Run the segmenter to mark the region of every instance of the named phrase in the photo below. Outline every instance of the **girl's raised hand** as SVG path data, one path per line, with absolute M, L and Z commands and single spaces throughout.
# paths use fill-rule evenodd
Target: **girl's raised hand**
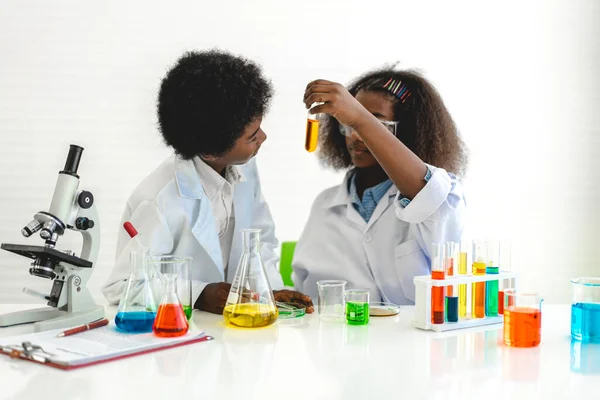
M 340 124 L 352 126 L 364 115 L 369 113 L 347 90 L 344 86 L 338 83 L 320 79 L 308 84 L 305 91 L 303 100 L 307 109 L 315 102 L 324 104 L 316 106 L 311 109 L 311 113 L 315 114 L 320 113 L 325 113 L 329 114 L 338 120 Z

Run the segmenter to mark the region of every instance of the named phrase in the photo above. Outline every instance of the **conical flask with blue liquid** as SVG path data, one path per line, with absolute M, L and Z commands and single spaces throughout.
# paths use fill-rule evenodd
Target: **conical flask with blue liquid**
M 134 333 L 143 333 L 152 332 L 152 328 L 156 317 L 157 309 L 157 305 L 148 271 L 148 265 L 145 253 L 140 253 L 133 250 L 130 254 L 130 274 L 127 281 L 127 286 L 120 300 L 117 313 L 115 319 L 115 323 L 118 329 L 125 332 Z

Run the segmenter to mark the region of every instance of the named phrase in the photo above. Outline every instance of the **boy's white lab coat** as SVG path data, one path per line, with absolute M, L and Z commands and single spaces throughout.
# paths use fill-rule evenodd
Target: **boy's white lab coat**
M 462 186 L 456 178 L 444 170 L 430 166 L 432 176 L 426 185 L 405 209 L 398 202 L 398 189 L 393 185 L 380 201 L 367 224 L 352 205 L 348 187 L 349 172 L 341 185 L 325 190 L 315 200 L 307 223 L 295 249 L 292 278 L 296 289 L 316 299 L 318 290 L 317 285 L 318 280 L 335 279 L 347 280 L 347 288 L 370 288 L 371 301 L 389 301 L 400 305 L 414 304 L 415 298 L 414 276 L 430 274 L 431 251 L 433 242 L 460 241 L 466 212 L 466 205 Z
M 167 254 L 191 256 L 193 260 L 190 267 L 192 280 L 192 300 L 195 301 L 208 283 L 225 281 L 222 257 L 216 224 L 209 201 L 192 161 L 171 157 L 150 174 L 131 194 L 122 217 L 118 239 L 115 264 L 109 279 L 101 289 L 110 303 L 117 304 L 124 290 L 129 273 L 129 255 L 132 250 L 139 250 L 137 244 L 127 234 L 121 226 L 126 221 L 131 221 L 147 243 L 153 255 Z M 228 271 L 228 282 L 233 280 L 242 252 L 242 229 L 252 228 L 261 229 L 261 254 L 272 289 L 279 289 L 284 286 L 278 270 L 279 257 L 276 252 L 279 245 L 274 232 L 274 225 L 270 211 L 262 195 L 255 159 L 238 168 L 246 180 L 235 185 L 233 197 L 235 224 Z

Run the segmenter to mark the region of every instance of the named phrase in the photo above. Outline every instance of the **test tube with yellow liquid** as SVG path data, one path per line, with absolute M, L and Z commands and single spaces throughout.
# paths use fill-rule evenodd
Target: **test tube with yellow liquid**
M 312 108 L 323 103 L 313 103 L 310 108 L 308 112 L 306 128 L 305 149 L 309 152 L 313 152 L 316 150 L 318 142 L 319 126 L 319 122 L 318 118 L 316 114 L 311 113 Z
M 486 275 L 487 259 L 487 251 L 486 242 L 482 240 L 474 240 L 472 248 L 472 261 L 473 259 L 472 269 L 474 275 Z M 487 282 L 474 282 L 472 288 L 472 318 L 485 318 L 486 283 Z
M 460 244 L 458 275 L 467 275 L 467 267 L 468 245 L 467 241 Z M 467 284 L 460 284 L 458 288 L 459 294 L 459 318 L 465 318 L 467 314 Z

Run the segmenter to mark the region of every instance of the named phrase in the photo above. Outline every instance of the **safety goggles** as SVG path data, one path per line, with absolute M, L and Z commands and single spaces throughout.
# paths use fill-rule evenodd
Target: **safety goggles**
M 394 121 L 378 120 L 395 136 L 396 136 L 398 121 Z M 354 129 L 349 126 L 339 124 L 340 133 L 345 136 L 349 136 L 352 134 L 353 130 Z

